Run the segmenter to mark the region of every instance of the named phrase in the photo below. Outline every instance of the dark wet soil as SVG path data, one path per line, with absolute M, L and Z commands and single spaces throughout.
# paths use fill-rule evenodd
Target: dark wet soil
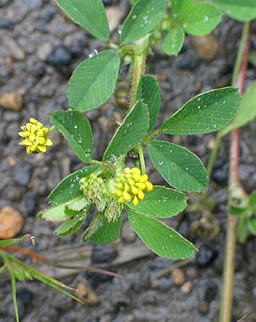
M 17 208 L 25 219 L 25 224 L 21 234 L 30 233 L 36 237 L 36 251 L 55 260 L 63 260 L 69 256 L 63 250 L 76 249 L 72 252 L 79 255 L 72 264 L 91 265 L 112 270 L 123 275 L 123 279 L 82 272 L 73 274 L 37 265 L 45 272 L 50 273 L 72 287 L 84 287 L 91 295 L 84 306 L 38 282 L 18 283 L 18 305 L 22 322 L 47 321 L 73 322 L 84 321 L 117 322 L 140 321 L 203 322 L 218 321 L 226 216 L 226 187 L 228 176 L 228 156 L 229 138 L 224 138 L 209 189 L 211 196 L 217 200 L 212 225 L 220 227 L 220 234 L 209 240 L 210 233 L 201 228 L 195 232 L 193 228 L 200 218 L 199 212 L 187 213 L 167 221 L 201 249 L 200 255 L 182 268 L 185 275 L 185 286 L 176 286 L 170 274 L 156 280 L 157 274 L 176 261 L 159 258 L 147 251 L 125 222 L 120 239 L 110 246 L 99 247 L 82 245 L 79 233 L 68 238 L 60 239 L 53 235 L 55 225 L 36 219 L 36 213 L 47 206 L 47 195 L 63 177 L 83 166 L 73 154 L 62 137 L 56 132 L 52 138 L 56 146 L 44 155 L 29 156 L 18 144 L 20 140 L 17 135 L 20 126 L 31 116 L 49 125 L 49 113 L 68 107 L 66 92 L 67 81 L 76 65 L 87 57 L 95 49 L 102 50 L 104 46 L 62 15 L 53 0 L 0 0 L 0 96 L 7 92 L 18 91 L 24 94 L 23 108 L 17 112 L 0 107 L 0 178 L 0 206 L 11 205 Z M 229 85 L 242 25 L 226 18 L 213 34 L 219 44 L 218 55 L 211 61 L 200 58 L 191 45 L 191 38 L 187 37 L 181 55 L 177 58 L 166 57 L 157 47 L 149 60 L 148 71 L 159 79 L 162 89 L 162 101 L 160 122 L 196 94 L 210 89 Z M 246 313 L 255 311 L 256 295 L 256 243 L 253 237 L 245 244 L 237 247 L 236 271 L 235 276 L 233 321 L 237 321 Z M 101 109 L 90 111 L 87 115 L 94 129 L 95 158 L 100 158 L 113 132 L 115 119 L 119 117 L 120 110 L 113 99 Z M 251 192 L 256 189 L 255 152 L 255 134 L 256 126 L 254 122 L 243 128 L 241 135 L 241 179 L 247 191 Z M 214 135 L 185 136 L 168 138 L 187 147 L 202 158 L 206 165 L 210 154 L 209 145 Z M 0 279 L 0 322 L 15 322 L 10 285 L 3 275 Z M 162 183 L 161 179 L 148 162 L 152 183 Z M 247 87 L 256 77 L 255 69 L 250 65 L 247 75 Z M 130 254 L 123 263 L 120 258 L 124 251 Z M 83 246 L 86 254 L 81 255 L 79 248 Z M 122 88 L 124 83 L 120 80 L 118 87 Z M 96 257 L 102 261 L 91 261 Z M 253 37 L 252 45 L 256 44 Z

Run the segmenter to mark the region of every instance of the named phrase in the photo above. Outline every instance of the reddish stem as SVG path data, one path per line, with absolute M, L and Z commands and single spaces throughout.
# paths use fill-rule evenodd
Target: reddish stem
M 237 216 L 235 216 L 228 214 L 227 226 L 227 230 L 225 250 L 224 269 L 223 280 L 222 299 L 220 315 L 220 322 L 230 322 L 231 320 L 232 303 L 233 295 L 233 284 L 235 260 L 235 255 L 237 235 Z M 243 191 L 243 187 L 241 186 L 239 173 L 240 155 L 240 130 L 238 129 L 233 131 L 231 135 L 230 156 L 229 186 L 229 203 L 232 203 L 233 191 L 238 188 L 241 191 Z M 248 64 L 248 60 L 250 49 L 250 27 L 248 31 L 245 45 L 242 58 L 239 75 L 237 84 L 240 95 L 243 93 L 245 84 L 246 75 Z

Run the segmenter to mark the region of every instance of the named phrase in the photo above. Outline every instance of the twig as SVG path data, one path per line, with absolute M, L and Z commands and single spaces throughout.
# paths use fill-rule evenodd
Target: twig
M 81 266 L 69 265 L 59 264 L 53 261 L 48 260 L 46 257 L 39 255 L 34 252 L 20 247 L 14 246 L 6 246 L 1 248 L 7 251 L 16 252 L 17 252 L 29 257 L 33 259 L 34 260 L 42 262 L 50 266 L 66 269 L 75 269 L 81 271 L 88 271 L 116 277 L 122 278 L 123 276 L 119 274 L 107 271 L 89 266 Z

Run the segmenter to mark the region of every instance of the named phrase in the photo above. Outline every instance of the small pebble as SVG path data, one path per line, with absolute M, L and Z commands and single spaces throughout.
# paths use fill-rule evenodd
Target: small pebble
M 185 282 L 185 275 L 183 271 L 181 269 L 177 268 L 178 269 L 173 270 L 172 275 L 173 283 L 174 281 L 175 285 L 180 286 Z
M 1 35 L 1 40 L 2 44 L 1 45 L 5 47 L 9 56 L 14 58 L 16 60 L 23 60 L 25 59 L 25 55 L 24 51 L 18 43 L 12 38 L 5 34 L 2 37 Z
M 21 110 L 23 101 L 23 96 L 16 92 L 5 92 L 0 98 L 0 105 L 7 109 L 9 109 L 16 112 Z
M 183 54 L 177 57 L 176 62 L 176 66 L 178 69 L 182 69 L 193 70 L 198 67 L 199 63 L 199 61 L 196 55 L 193 50 L 188 50 Z
M 200 247 L 196 257 L 195 256 L 195 261 L 196 265 L 203 268 L 203 267 L 207 267 L 209 265 L 214 261 L 217 256 L 217 253 L 210 247 L 206 245 L 204 245 Z
M 5 29 L 11 31 L 9 30 L 13 30 L 14 25 L 13 21 L 12 21 L 9 19 L 4 17 L 0 17 L 0 29 Z
M 190 293 L 192 289 L 192 283 L 189 281 L 186 282 L 182 285 L 181 290 L 185 295 L 186 293 L 186 295 Z
M 47 59 L 47 58 L 50 54 L 52 50 L 52 46 L 51 43 L 47 42 L 43 42 L 45 43 L 41 43 L 38 48 L 37 53 L 37 57 L 42 61 L 48 60 Z
M 15 186 L 10 186 L 6 188 L 5 193 L 5 198 L 10 201 L 14 201 L 19 202 L 22 197 L 24 191 L 21 190 L 23 189 L 17 189 L 17 187 Z
M 17 183 L 25 186 L 26 185 L 30 182 L 33 168 L 31 164 L 27 163 L 22 163 L 24 164 L 17 164 L 13 167 L 12 172 L 12 176 L 13 180 Z
M 216 58 L 219 50 L 219 44 L 217 40 L 214 36 L 209 34 L 209 35 L 204 36 L 200 37 L 191 37 L 192 44 L 197 54 L 200 58 L 202 58 L 207 61 L 210 61 Z
M 59 65 L 69 65 L 72 61 L 72 56 L 68 48 L 62 45 L 56 47 L 52 50 L 47 58 L 47 62 L 52 65 L 54 66 Z
M 169 289 L 171 285 L 171 280 L 168 278 L 162 277 L 164 278 L 160 278 L 157 282 L 156 288 L 157 287 L 159 289 L 164 291 Z
M 25 196 L 24 201 L 25 199 L 25 204 L 26 212 L 28 216 L 35 216 L 36 214 L 37 207 L 38 203 L 36 194 L 35 194 L 32 192 L 28 192 Z
M 24 222 L 24 221 L 21 215 L 16 209 L 11 206 L 4 206 L 0 211 L 0 239 L 6 239 L 15 237 L 21 230 L 23 226 Z
M 208 313 L 209 309 L 209 304 L 207 302 L 203 301 L 204 302 L 200 302 L 198 308 L 199 312 L 204 315 Z

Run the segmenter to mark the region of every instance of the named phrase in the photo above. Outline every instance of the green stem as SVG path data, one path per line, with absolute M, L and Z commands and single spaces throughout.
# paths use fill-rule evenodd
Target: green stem
M 246 43 L 250 28 L 250 23 L 245 23 L 243 29 L 237 56 L 235 63 L 235 64 L 232 77 L 232 87 L 236 87 L 237 85 L 238 80 L 242 62 L 243 58 L 243 53 L 245 49 L 246 45 Z M 213 168 L 218 152 L 222 139 L 222 137 L 218 137 L 218 134 L 216 140 L 216 145 L 211 153 L 210 162 L 208 166 L 208 170 L 209 180 L 210 180 L 212 173 Z
M 54 131 L 55 129 L 56 131 L 56 127 L 53 125 L 49 128 L 49 132 L 47 133 L 50 133 Z
M 216 141 L 213 149 L 211 153 L 211 154 L 207 169 L 208 173 L 208 176 L 210 180 L 212 174 L 214 165 L 219 149 L 221 143 L 222 137 L 219 132 L 216 137 Z
M 249 32 L 250 30 L 250 22 L 246 22 L 248 23 L 245 23 L 243 28 L 242 35 L 240 42 L 238 53 L 236 60 L 232 77 L 232 86 L 236 88 L 242 63 L 244 50 L 245 50 Z
M 16 280 L 14 274 L 11 267 L 10 269 L 9 267 L 9 274 L 10 274 L 12 290 L 13 302 L 15 308 L 16 320 L 18 322 L 19 322 L 19 316 L 17 303 L 16 292 Z
M 144 74 L 145 70 L 146 55 L 145 52 L 141 54 L 138 54 L 134 53 L 133 64 L 133 68 L 132 85 L 130 97 L 130 102 L 129 109 L 130 109 L 134 106 L 136 102 L 136 98 L 137 90 L 141 76 Z
M 137 150 L 139 155 L 140 163 L 142 175 L 146 174 L 146 169 L 144 156 L 144 152 L 143 148 L 141 144 L 138 144 L 137 146 Z
M 157 136 L 162 132 L 161 129 L 157 129 L 159 130 L 156 130 L 153 134 L 148 137 L 147 136 L 147 141 L 149 141 L 153 139 L 153 138 Z

